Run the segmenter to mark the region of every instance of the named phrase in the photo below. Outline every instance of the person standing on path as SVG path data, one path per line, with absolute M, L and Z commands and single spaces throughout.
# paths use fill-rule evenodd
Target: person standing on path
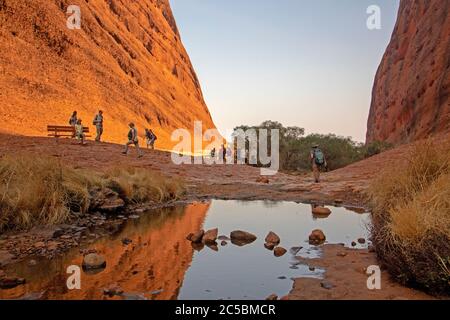
M 85 145 L 85 138 L 84 129 L 82 124 L 82 120 L 80 119 L 78 119 L 77 122 L 74 127 L 75 131 L 75 137 L 80 140 L 80 144 Z
M 327 167 L 327 163 L 325 157 L 323 153 L 319 148 L 319 145 L 315 144 L 313 144 L 312 149 L 310 155 L 310 159 L 311 161 L 313 174 L 315 182 L 318 183 L 320 182 L 320 172 L 323 168 Z
M 99 142 L 101 141 L 101 137 L 103 133 L 103 111 L 101 110 L 100 109 L 98 113 L 95 117 L 93 121 L 93 123 L 96 127 L 96 130 L 97 134 L 95 140 L 95 141 Z
M 134 123 L 129 123 L 129 130 L 130 128 L 128 135 L 128 141 L 125 145 L 125 149 L 122 153 L 122 154 L 127 155 L 128 153 L 128 149 L 131 144 L 135 145 L 138 154 L 138 158 L 140 158 L 143 156 L 142 152 L 139 147 L 138 136 L 137 130 Z
M 76 135 L 75 125 L 77 124 L 77 111 L 74 111 L 72 115 L 69 120 L 69 124 L 73 129 L 73 133 L 72 137 L 73 139 Z

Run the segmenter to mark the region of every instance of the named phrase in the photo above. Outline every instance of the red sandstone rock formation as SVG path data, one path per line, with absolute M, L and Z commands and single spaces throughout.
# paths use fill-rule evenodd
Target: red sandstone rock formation
M 367 142 L 371 142 L 376 140 L 394 143 L 402 143 L 424 138 L 437 133 L 450 132 L 450 72 L 450 2 L 438 0 L 401 0 L 397 22 L 389 45 L 385 53 L 375 79 L 371 107 L 368 121 Z
M 72 110 L 77 110 L 84 121 L 93 131 L 92 120 L 99 107 L 105 111 L 105 139 L 115 142 L 124 142 L 127 134 L 127 123 L 134 120 L 141 136 L 144 132 L 143 127 L 152 127 L 158 136 L 158 147 L 171 147 L 170 134 L 175 127 L 193 129 L 193 121 L 201 120 L 206 128 L 215 128 L 203 98 L 199 82 L 181 40 L 168 0 L 101 0 L 79 1 L 57 0 L 0 0 L 0 131 L 17 134 L 36 135 L 46 135 L 46 124 L 67 125 Z M 67 17 L 67 7 L 72 4 L 79 5 L 81 10 L 81 30 L 69 30 L 66 25 Z

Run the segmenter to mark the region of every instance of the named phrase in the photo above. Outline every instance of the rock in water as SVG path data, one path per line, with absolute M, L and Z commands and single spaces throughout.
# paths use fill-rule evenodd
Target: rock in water
M 101 256 L 95 253 L 90 253 L 84 257 L 82 265 L 83 269 L 86 270 L 102 269 L 106 267 L 106 260 Z
M 192 234 L 190 234 L 190 241 L 192 241 L 194 243 L 198 243 L 202 242 L 202 239 L 205 232 L 203 231 L 205 230 L 200 230 Z
M 191 245 L 194 250 L 199 252 L 204 249 L 205 245 L 201 242 L 191 242 Z
M 218 246 L 216 242 L 212 243 L 207 243 L 206 246 L 212 250 L 216 252 L 220 251 L 219 250 Z
M 215 243 L 217 239 L 218 233 L 218 229 L 216 228 L 214 229 L 212 229 L 205 232 L 202 238 L 202 242 L 205 244 L 208 244 Z
M 309 236 L 309 243 L 317 245 L 318 244 L 322 244 L 326 239 L 325 235 L 322 230 L 318 229 L 314 230 L 313 230 L 311 234 Z
M 274 249 L 276 245 L 272 243 L 266 243 L 265 242 L 264 247 L 269 250 L 273 250 Z
M 274 253 L 275 257 L 280 257 L 284 255 L 287 251 L 285 248 L 281 247 L 277 247 L 274 249 Z
M 257 238 L 256 236 L 248 232 L 238 230 L 230 233 L 231 242 L 236 245 L 239 246 L 243 246 L 251 243 L 255 241 Z
M 323 216 L 327 216 L 331 214 L 331 210 L 327 208 L 319 206 L 312 208 L 312 213 L 315 215 Z
M 276 294 L 272 294 L 265 299 L 267 301 L 274 301 L 278 300 L 278 296 Z
M 265 239 L 266 243 L 271 243 L 277 245 L 279 244 L 281 240 L 280 240 L 279 236 L 275 233 L 271 231 L 270 231 L 268 235 L 267 235 Z
M 359 238 L 358 241 L 358 243 L 363 244 L 365 244 L 366 241 L 365 238 Z

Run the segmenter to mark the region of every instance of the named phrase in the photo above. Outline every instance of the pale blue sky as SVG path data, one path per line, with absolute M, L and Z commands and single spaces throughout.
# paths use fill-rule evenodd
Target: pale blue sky
M 222 132 L 242 124 L 258 124 L 265 120 L 279 121 L 285 125 L 293 125 L 304 127 L 307 133 L 334 133 L 345 136 L 350 136 L 359 141 L 364 141 L 374 75 L 390 38 L 395 23 L 399 0 L 170 0 L 185 47 L 189 54 L 202 86 L 206 102 L 217 126 Z M 368 30 L 366 26 L 367 15 L 366 10 L 369 5 L 378 5 L 381 9 L 381 30 Z

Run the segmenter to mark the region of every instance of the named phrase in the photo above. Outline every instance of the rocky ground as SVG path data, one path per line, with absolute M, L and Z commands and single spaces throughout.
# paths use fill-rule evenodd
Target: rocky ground
M 114 165 L 130 165 L 154 170 L 169 176 L 177 176 L 184 179 L 189 190 L 182 201 L 187 202 L 210 198 L 257 200 L 281 200 L 327 204 L 338 203 L 346 207 L 359 208 L 365 206 L 364 193 L 370 180 L 393 159 L 397 159 L 407 152 L 408 146 L 398 148 L 339 170 L 323 174 L 322 183 L 314 184 L 311 174 L 293 175 L 280 173 L 267 179 L 261 179 L 259 169 L 243 165 L 173 165 L 169 153 L 158 151 L 146 151 L 144 158 L 138 159 L 133 149 L 127 157 L 121 154 L 122 146 L 113 144 L 89 142 L 86 146 L 81 146 L 69 139 L 58 140 L 38 137 L 28 137 L 1 135 L 0 140 L 0 155 L 22 152 L 49 155 L 59 158 L 65 163 L 81 168 L 87 168 L 103 171 Z M 284 299 L 399 299 L 432 298 L 424 294 L 402 287 L 391 280 L 386 272 L 382 270 L 382 290 L 371 291 L 366 288 L 367 277 L 364 270 L 368 265 L 376 264 L 375 252 L 347 249 L 326 244 L 322 258 L 310 262 L 317 266 L 324 266 L 327 270 L 325 280 L 297 279 L 289 296 Z M 110 220 L 100 213 L 77 217 L 71 224 L 51 227 L 37 227 L 27 232 L 9 232 L 0 236 L 0 274 L 2 265 L 13 263 L 25 257 L 37 255 L 52 257 L 72 247 L 91 242 L 118 229 L 123 220 L 131 219 L 148 208 L 132 208 L 120 216 Z M 338 254 L 342 250 L 346 254 Z M 327 283 L 324 288 L 323 281 Z

